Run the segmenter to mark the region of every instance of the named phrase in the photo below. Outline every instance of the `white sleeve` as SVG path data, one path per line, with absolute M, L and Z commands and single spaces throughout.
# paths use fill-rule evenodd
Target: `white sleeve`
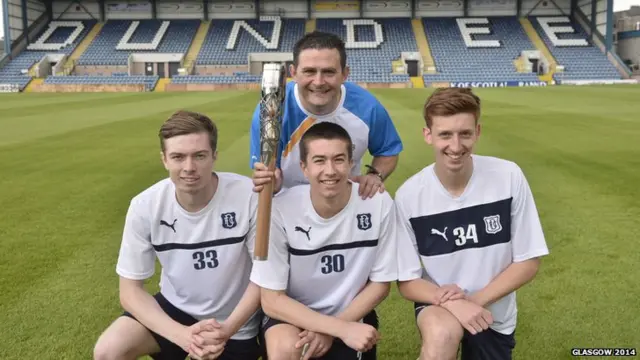
M 381 209 L 382 213 L 380 233 L 378 241 L 376 260 L 368 278 L 374 282 L 389 282 L 396 281 L 398 277 L 397 268 L 397 258 L 396 254 L 397 250 L 396 239 L 396 216 L 393 201 L 388 193 L 377 196 L 383 196 Z
M 272 211 L 270 229 L 269 243 L 267 260 L 261 261 L 254 260 L 250 280 L 260 287 L 272 290 L 286 290 L 288 285 L 289 273 L 290 266 L 289 261 L 288 243 L 283 221 L 280 212 L 274 207 L 274 211 Z
M 258 193 L 252 192 L 249 201 L 249 211 L 250 215 L 249 226 L 245 241 L 245 245 L 251 259 L 254 259 L 255 242 L 257 222 L 257 217 Z
M 410 223 L 410 219 L 403 208 L 402 200 L 396 197 L 395 203 L 398 227 L 397 236 L 397 245 L 398 281 L 408 281 L 422 277 L 423 271 L 422 263 L 420 258 L 414 231 Z
M 513 244 L 512 250 L 513 262 L 519 262 L 550 254 L 547 246 L 534 199 L 530 188 L 525 176 L 522 172 L 520 168 L 515 172 L 513 205 L 511 213 L 512 221 L 511 236 Z
M 145 210 L 141 203 L 135 200 L 131 201 L 126 217 L 121 246 L 116 268 L 116 273 L 123 277 L 134 280 L 143 280 L 152 277 L 155 271 L 155 264 L 156 254 L 151 242 L 151 237 L 149 223 L 142 214 Z

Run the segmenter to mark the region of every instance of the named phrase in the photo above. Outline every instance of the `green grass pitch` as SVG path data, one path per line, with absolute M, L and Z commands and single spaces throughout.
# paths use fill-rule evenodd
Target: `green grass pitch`
M 0 285 L 0 359 L 90 359 L 97 336 L 121 313 L 115 269 L 124 217 L 130 198 L 166 175 L 160 161 L 157 131 L 164 119 L 179 107 L 207 113 L 216 121 L 220 129 L 218 170 L 248 174 L 248 132 L 251 114 L 258 98 L 258 92 L 220 92 L 216 93 L 70 94 L 6 94 L 0 96 Z M 566 87 L 491 89 L 476 90 L 483 100 L 482 132 L 476 153 L 513 159 L 524 169 L 533 191 L 552 255 L 544 259 L 538 277 L 518 293 L 519 310 L 515 359 L 570 359 L 572 347 L 640 347 L 640 289 L 638 282 L 640 254 L 640 87 Z M 421 106 L 431 90 L 374 90 L 392 116 L 405 144 L 398 168 L 387 184 L 392 194 L 400 183 L 433 160 L 431 149 L 421 139 Z M 400 298 L 394 288 L 390 297 L 380 306 L 382 340 L 379 346 L 379 359 L 416 360 L 420 346 L 410 303 Z M 158 274 L 147 284 L 152 291 L 157 289 Z

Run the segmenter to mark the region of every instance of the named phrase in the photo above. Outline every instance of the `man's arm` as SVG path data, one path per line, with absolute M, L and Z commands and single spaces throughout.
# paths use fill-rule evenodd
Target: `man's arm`
M 147 206 L 143 199 L 132 199 L 126 215 L 122 241 L 117 262 L 116 271 L 120 277 L 119 286 L 121 306 L 132 314 L 141 324 L 164 337 L 188 351 L 190 335 L 186 327 L 170 318 L 160 307 L 155 299 L 143 288 L 144 281 L 152 276 L 155 270 L 155 253 L 151 243 L 151 238 L 148 220 L 146 216 Z
M 508 294 L 520 288 L 532 280 L 537 274 L 540 264 L 540 257 L 549 253 L 533 196 L 525 176 L 520 168 L 514 165 L 515 168 L 511 175 L 513 194 L 513 203 L 511 215 L 511 225 L 512 253 L 513 263 L 504 270 L 483 288 L 471 295 L 470 299 L 483 307 L 491 304 Z
M 229 337 L 236 333 L 260 307 L 260 287 L 254 283 L 250 281 L 248 286 L 240 301 L 236 306 L 234 310 L 224 324 L 225 329 Z M 249 257 L 253 258 L 255 247 L 255 243 L 257 223 L 258 194 L 247 191 L 249 199 L 248 204 L 248 211 L 250 215 L 249 227 L 245 241 L 245 246 Z
M 403 149 L 403 143 L 391 118 L 387 111 L 381 103 L 377 102 L 373 111 L 372 111 L 369 125 L 370 129 L 369 136 L 369 151 L 373 157 L 372 166 L 381 174 L 384 180 L 389 177 L 395 169 L 397 165 L 399 155 Z
M 255 284 L 250 282 L 243 296 L 223 325 L 227 337 L 230 337 L 239 331 L 239 330 L 260 307 L 260 288 Z
M 382 177 L 382 181 L 386 180 L 390 175 L 396 168 L 399 159 L 399 155 L 392 155 L 390 156 L 374 156 L 372 162 L 371 166 L 378 171 L 381 177 Z
M 343 337 L 343 331 L 346 327 L 347 321 L 335 317 L 324 315 L 310 309 L 306 306 L 286 295 L 284 291 L 272 290 L 265 288 L 261 288 L 261 302 L 264 312 L 269 316 L 291 324 L 303 329 L 319 333 L 324 333 L 339 338 Z
M 436 293 L 439 287 L 435 284 L 421 278 L 417 278 L 409 281 L 398 281 L 398 287 L 399 293 L 407 300 L 420 303 L 433 304 L 437 304 Z
M 469 299 L 480 306 L 485 307 L 491 304 L 512 292 L 515 291 L 533 279 L 537 273 L 540 262 L 540 258 L 534 258 L 525 261 L 511 264 L 485 287 L 469 296 Z
M 187 327 L 175 321 L 164 312 L 154 298 L 143 288 L 143 280 L 133 280 L 120 277 L 119 290 L 120 288 L 120 301 L 123 308 L 134 316 L 139 322 L 150 330 L 162 336 L 187 351 L 191 342 L 191 333 Z
M 372 282 L 370 281 L 353 300 L 341 313 L 337 315 L 338 318 L 347 321 L 359 321 L 365 317 L 368 314 L 388 296 L 390 291 L 390 283 L 376 282 Z

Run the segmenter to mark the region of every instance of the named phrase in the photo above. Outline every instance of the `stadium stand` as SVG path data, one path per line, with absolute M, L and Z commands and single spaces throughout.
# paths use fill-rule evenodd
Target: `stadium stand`
M 5 84 L 18 84 L 21 92 L 33 78 L 29 73 L 32 66 L 42 59 L 45 55 L 52 54 L 61 54 L 70 55 L 77 46 L 96 23 L 94 20 L 85 20 L 83 21 L 53 21 L 49 23 L 37 37 L 35 42 L 31 44 L 21 53 L 0 70 L 0 83 Z
M 459 18 L 424 18 L 423 23 L 438 73 L 434 74 L 423 74 L 425 84 L 434 82 L 495 81 L 539 81 L 537 74 L 533 73 L 519 73 L 514 65 L 514 60 L 521 55 L 522 51 L 535 49 L 516 17 L 489 17 L 487 22 L 475 20 L 476 25 L 469 23 L 464 28 L 473 28 L 479 25 L 490 28 L 493 33 L 479 34 L 461 33 L 461 29 L 458 24 Z
M 130 54 L 156 52 L 161 53 L 182 54 L 186 53 L 200 23 L 200 20 L 142 20 L 138 21 L 122 20 L 109 20 L 104 26 L 102 30 L 80 58 L 77 64 L 95 66 L 126 65 Z
M 114 74 L 110 76 L 75 75 L 67 76 L 50 76 L 45 79 L 44 84 L 65 84 L 69 85 L 73 84 L 88 85 L 116 85 L 139 84 L 144 84 L 147 91 L 151 91 L 155 86 L 160 77 L 153 75 L 149 76 L 143 75 L 134 75 L 130 76 L 127 74 Z
M 249 53 L 282 52 L 292 52 L 294 44 L 305 33 L 305 19 L 284 19 L 274 16 L 264 16 L 259 19 L 233 20 L 227 20 L 217 19 L 211 23 L 203 44 L 197 57 L 194 75 L 178 76 L 172 77 L 172 84 L 232 84 L 255 83 L 260 82 L 260 76 L 248 74 L 247 72 L 235 72 L 230 75 L 212 75 L 201 70 L 209 66 L 217 67 L 232 66 L 247 66 Z
M 265 16 L 258 20 L 254 19 L 240 20 L 216 20 L 212 22 L 203 45 L 196 61 L 196 65 L 246 65 L 249 53 L 256 52 L 292 52 L 295 41 L 304 35 L 305 20 L 299 19 L 282 19 L 278 17 Z M 250 27 L 243 27 L 241 23 L 246 23 Z
M 521 82 L 521 86 L 538 86 L 566 80 L 621 80 L 624 70 L 614 64 L 575 18 L 560 16 L 423 17 L 393 17 L 355 18 L 346 11 L 344 17 L 318 17 L 310 20 L 282 17 L 287 9 L 269 10 L 270 15 L 263 15 L 256 19 L 220 13 L 206 21 L 197 19 L 173 19 L 174 15 L 162 15 L 170 19 L 127 20 L 129 7 L 107 9 L 117 14 L 104 23 L 93 20 L 55 20 L 43 29 L 27 48 L 0 69 L 0 84 L 17 84 L 21 90 L 30 91 L 42 84 L 118 85 L 143 84 L 147 91 L 165 91 L 165 85 L 177 84 L 196 84 L 192 87 L 178 86 L 174 89 L 206 89 L 202 84 L 225 84 L 213 88 L 234 88 L 228 85 L 259 84 L 262 76 L 255 74 L 261 62 L 289 58 L 295 42 L 307 32 L 314 29 L 337 34 L 345 40 L 350 70 L 349 81 L 361 83 L 387 83 L 392 87 L 461 86 L 468 82 L 486 83 Z M 59 55 L 47 61 L 65 61 L 64 66 L 55 67 L 56 75 L 44 67 L 33 67 L 47 55 Z M 239 15 L 247 9 L 238 6 Z
M 556 59 L 559 65 L 564 66 L 564 72 L 554 74 L 554 80 L 575 80 L 579 79 L 584 80 L 621 79 L 621 75 L 615 67 L 607 58 L 603 52 L 589 40 L 589 36 L 585 30 L 576 22 L 571 20 L 567 17 L 555 17 L 556 22 L 547 22 L 541 23 L 539 17 L 529 17 L 530 21 L 552 54 Z M 547 26 L 551 25 L 555 28 L 565 28 L 568 33 L 557 33 L 554 38 L 549 38 L 548 33 L 554 34 L 550 31 L 544 31 L 543 26 Z
M 418 52 L 418 47 L 415 40 L 410 19 L 398 18 L 387 18 L 383 19 L 375 19 L 375 22 L 381 25 L 380 27 L 370 25 L 366 19 L 316 19 L 316 30 L 330 32 L 336 34 L 345 40 L 347 48 L 347 63 L 350 68 L 350 81 L 359 82 L 400 83 L 409 82 L 409 76 L 405 74 L 392 74 L 392 61 L 400 59 L 402 52 Z M 346 34 L 352 28 L 344 25 L 346 21 L 353 21 L 354 34 Z M 360 48 L 356 48 L 358 44 L 362 44 Z

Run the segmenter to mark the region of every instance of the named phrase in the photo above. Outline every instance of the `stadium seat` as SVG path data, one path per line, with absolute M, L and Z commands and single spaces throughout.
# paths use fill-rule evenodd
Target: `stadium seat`
M 282 19 L 278 17 L 265 16 L 258 20 L 254 19 L 240 20 L 227 20 L 217 19 L 211 23 L 203 45 L 196 60 L 196 65 L 248 65 L 248 53 L 261 52 L 292 52 L 295 42 L 304 35 L 305 27 L 305 19 Z
M 108 20 L 101 31 L 83 54 L 78 61 L 78 65 L 110 66 L 119 65 L 126 65 L 130 54 L 138 52 L 178 53 L 183 54 L 187 52 L 194 36 L 200 24 L 200 20 L 142 20 L 138 21 L 122 20 Z
M 18 84 L 21 92 L 30 81 L 32 77 L 28 75 L 28 70 L 36 63 L 48 54 L 63 54 L 70 55 L 95 24 L 96 20 L 70 21 L 69 22 L 59 21 L 51 22 L 41 33 L 36 36 L 36 41 L 6 65 L 0 69 L 0 84 Z
M 539 81 L 537 74 L 533 73 L 519 73 L 513 63 L 523 50 L 536 50 L 516 17 L 490 17 L 485 20 L 477 19 L 435 18 L 423 18 L 423 24 L 438 73 L 422 75 L 426 84 L 437 82 L 464 82 L 473 81 L 482 82 L 511 81 Z M 462 28 L 489 27 L 493 33 L 482 32 L 478 29 L 473 31 L 473 43 L 470 33 L 461 30 L 460 23 L 467 24 Z
M 335 33 L 347 42 L 347 64 L 350 68 L 349 80 L 356 82 L 403 83 L 410 81 L 408 74 L 393 74 L 392 62 L 401 58 L 402 52 L 419 52 L 414 36 L 410 18 L 376 18 L 375 23 L 370 19 L 346 19 L 353 22 L 353 27 L 345 26 L 345 20 L 341 19 L 316 19 L 316 30 Z M 354 38 L 353 42 L 349 41 Z
M 557 23 L 545 22 L 547 26 L 552 24 L 554 29 L 565 29 L 569 33 L 558 33 L 550 38 L 546 32 L 552 33 L 553 32 L 543 30 L 543 23 L 539 22 L 537 17 L 529 17 L 530 21 L 560 66 L 564 66 L 564 71 L 555 74 L 553 78 L 557 81 L 566 80 L 605 80 L 622 79 L 621 75 L 616 68 L 602 51 L 589 40 L 589 36 L 585 30 L 577 23 L 566 17 L 555 17 Z
M 63 84 L 61 85 L 78 84 L 105 85 L 143 84 L 144 84 L 146 91 L 150 91 L 154 89 L 160 77 L 156 76 L 137 75 L 129 76 L 120 74 L 116 76 L 104 76 L 82 75 L 60 76 L 51 76 L 46 78 L 44 82 L 46 84 Z

